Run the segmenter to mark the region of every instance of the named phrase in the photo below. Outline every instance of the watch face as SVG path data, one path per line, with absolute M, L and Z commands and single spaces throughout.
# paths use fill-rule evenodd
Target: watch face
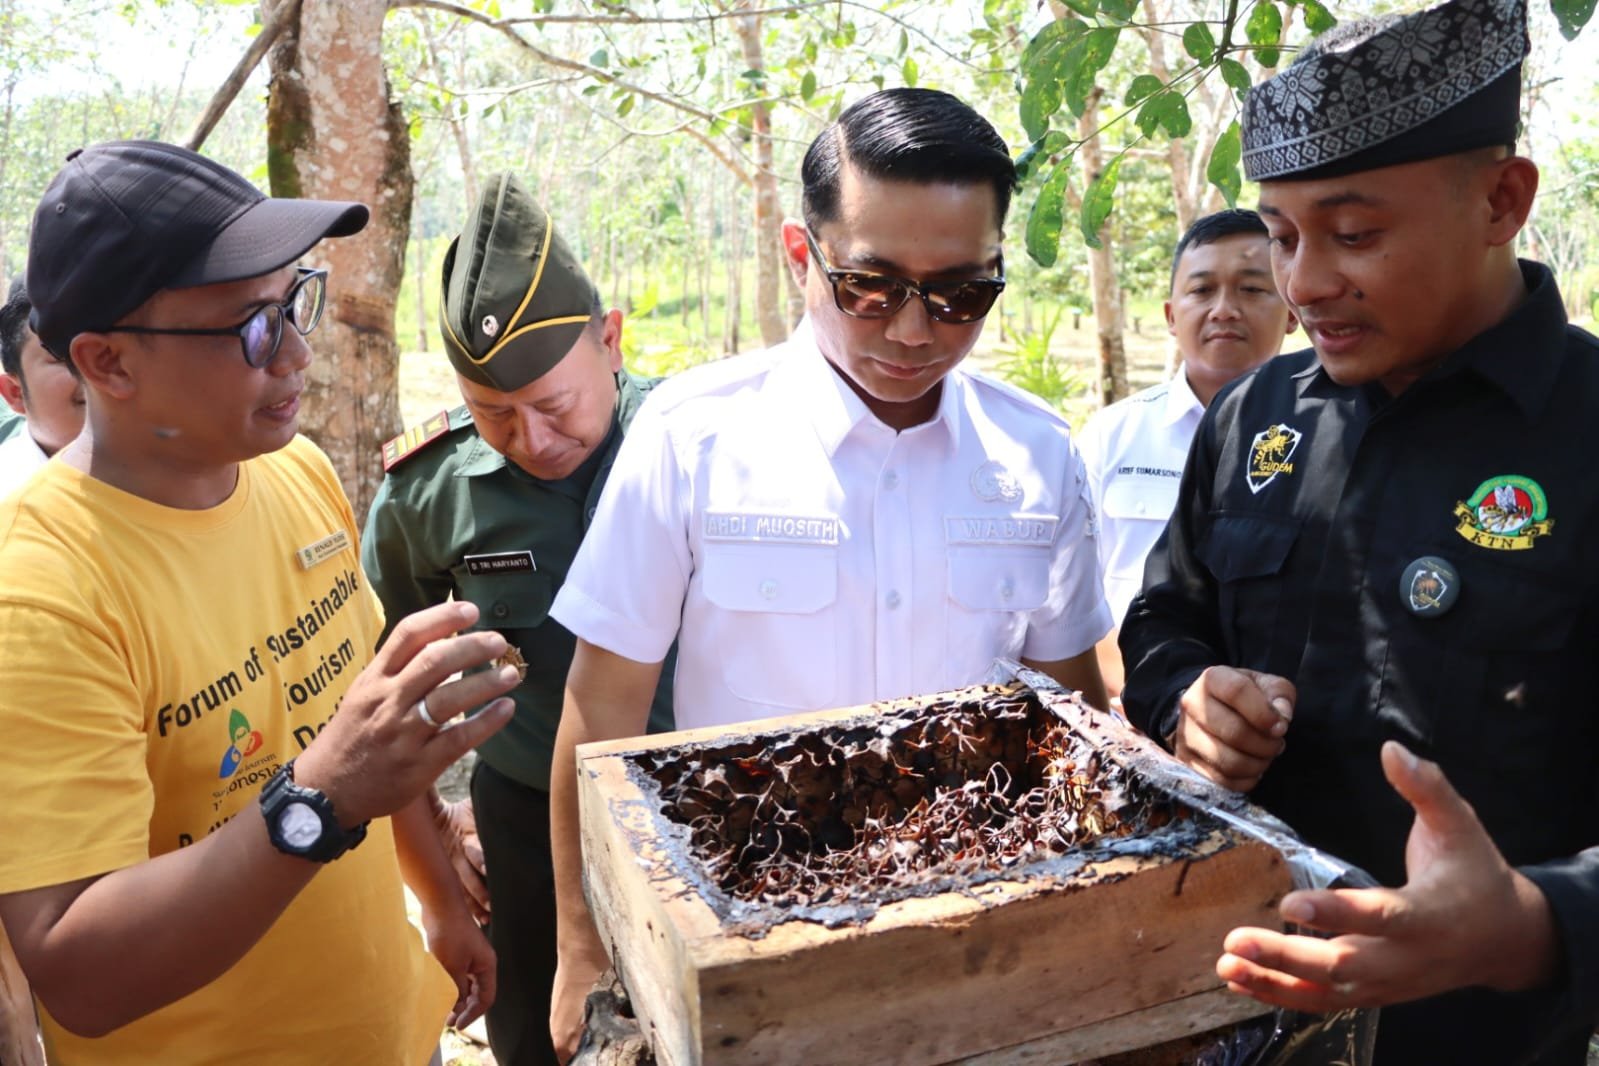
M 321 820 L 313 809 L 305 803 L 294 802 L 285 806 L 279 816 L 279 828 L 285 843 L 297 849 L 306 849 L 314 845 L 322 834 Z

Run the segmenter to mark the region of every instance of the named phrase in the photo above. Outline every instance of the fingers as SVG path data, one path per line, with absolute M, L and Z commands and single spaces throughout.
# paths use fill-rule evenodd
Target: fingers
M 508 666 L 493 670 L 478 670 L 502 654 L 509 646 L 502 635 L 492 631 L 480 631 L 436 639 L 418 650 L 394 676 L 395 691 L 408 705 L 425 694 L 428 698 L 430 711 L 436 706 L 447 716 L 454 716 L 514 687 L 518 679 L 515 669 Z M 450 692 L 445 702 L 437 702 L 435 695 Z M 459 680 L 446 683 L 447 679 L 458 673 L 465 674 Z
M 1420 759 L 1397 741 L 1387 741 L 1381 749 L 1381 761 L 1385 775 L 1392 786 L 1415 810 L 1419 818 L 1435 831 L 1447 835 L 1483 832 L 1473 809 L 1455 790 L 1436 763 Z
M 473 672 L 418 693 L 417 698 L 425 694 L 429 716 L 442 725 L 460 715 L 483 705 L 515 688 L 520 681 L 515 667 L 505 666 L 500 668 Z M 453 660 L 455 654 L 446 652 L 443 657 L 447 660 Z
M 431 761 L 437 764 L 437 773 L 496 733 L 510 721 L 514 711 L 514 702 L 506 697 L 495 700 L 477 714 L 436 730 L 425 746 Z
M 1400 890 L 1380 889 L 1310 890 L 1293 892 L 1284 897 L 1278 911 L 1286 921 L 1333 935 L 1350 934 L 1395 937 L 1404 936 L 1413 923 L 1414 911 L 1407 897 Z
M 375 655 L 373 662 L 383 673 L 390 675 L 398 673 L 426 646 L 470 626 L 477 620 L 479 612 L 475 605 L 467 601 L 452 601 L 424 609 L 402 618 Z
M 1361 1005 L 1372 1005 L 1383 974 L 1377 961 L 1378 941 L 1370 937 L 1346 936 L 1331 940 L 1254 928 L 1234 929 L 1224 941 L 1225 954 L 1217 961 L 1216 973 L 1237 990 L 1275 1005 L 1314 1011 Z
M 1252 679 L 1264 695 L 1268 703 L 1281 718 L 1291 721 L 1297 701 L 1297 690 L 1293 682 L 1280 676 L 1246 669 L 1240 671 Z
M 1235 713 L 1256 733 L 1265 738 L 1279 738 L 1286 733 L 1292 710 L 1292 685 L 1277 677 L 1271 695 L 1263 688 L 1260 679 L 1273 676 L 1226 667 L 1211 667 L 1204 672 L 1197 683 L 1209 698 Z M 1286 715 L 1280 709 L 1285 706 L 1289 709 Z M 1266 754 L 1250 748 L 1253 754 Z M 1281 686 L 1288 685 L 1286 694 Z

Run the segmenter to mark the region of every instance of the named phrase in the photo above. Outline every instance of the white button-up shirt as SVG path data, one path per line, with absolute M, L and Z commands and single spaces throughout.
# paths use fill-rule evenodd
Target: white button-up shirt
M 646 402 L 620 449 L 596 516 L 551 611 L 576 636 L 638 662 L 660 661 L 676 638 L 675 721 L 683 728 L 902 697 L 980 682 L 999 655 L 1051 662 L 1083 653 L 1110 628 L 1110 616 L 1101 593 L 1085 474 L 1064 419 L 1030 395 L 958 368 L 946 378 L 935 418 L 899 433 L 879 421 L 819 353 L 804 326 L 794 339 L 767 352 L 695 368 L 659 386 Z
M 1181 372 L 1174 380 L 1152 387 L 1102 409 L 1089 419 L 1078 439 L 1094 501 L 1100 516 L 1099 546 L 1106 594 L 1115 624 L 1121 624 L 1132 598 L 1141 590 L 1146 557 L 1162 533 L 1175 506 L 1186 457 L 1205 410 Z
M 25 427 L 14 436 L 0 444 L 0 500 L 5 499 L 32 477 L 33 473 L 47 462 L 47 457 Z

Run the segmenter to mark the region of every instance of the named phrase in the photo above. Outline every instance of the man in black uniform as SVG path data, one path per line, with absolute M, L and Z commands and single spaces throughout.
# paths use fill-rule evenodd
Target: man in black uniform
M 1243 157 L 1272 237 L 1275 280 L 1316 349 L 1273 361 L 1218 396 L 1200 425 L 1175 513 L 1122 631 L 1128 716 L 1192 767 L 1270 809 L 1315 845 L 1365 867 L 1389 889 L 1299 892 L 1284 899 L 1282 917 L 1333 934 L 1330 939 L 1237 929 L 1216 968 L 1237 992 L 1311 1011 L 1390 1003 L 1379 1026 L 1378 1061 L 1387 1064 L 1580 1064 L 1599 1001 L 1599 658 L 1599 553 L 1587 526 L 1599 517 L 1599 483 L 1581 442 L 1599 417 L 1599 342 L 1569 325 L 1551 272 L 1516 258 L 1511 247 L 1531 208 L 1539 172 L 1513 153 L 1527 15 L 1518 0 L 1459 0 L 1420 14 L 1343 26 L 1313 43 L 1291 67 L 1248 94 Z
M 492 912 L 487 930 L 498 957 L 498 998 L 486 1018 L 491 1047 L 501 1066 L 555 1063 L 546 1020 L 556 959 L 548 800 L 551 755 L 575 638 L 547 613 L 591 520 L 622 438 L 654 380 L 636 379 L 622 369 L 620 310 L 603 311 L 594 287 L 543 209 L 508 173 L 489 181 L 445 259 L 441 298 L 444 342 L 466 404 L 438 415 L 384 447 L 387 475 L 372 506 L 363 540 L 363 565 L 391 620 L 452 597 L 478 605 L 480 627 L 497 630 L 521 652 L 527 674 L 511 695 L 517 707 L 510 726 L 479 748 L 469 804 L 435 808 L 469 895 L 482 901 L 483 887 L 459 855 L 476 819 Z M 670 729 L 671 669 L 665 669 L 654 694 L 649 728 Z

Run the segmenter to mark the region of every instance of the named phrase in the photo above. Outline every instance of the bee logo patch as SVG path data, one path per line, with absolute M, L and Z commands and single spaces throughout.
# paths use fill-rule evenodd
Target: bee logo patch
M 1454 514 L 1459 520 L 1456 532 L 1474 545 L 1495 550 L 1510 551 L 1531 549 L 1536 539 L 1552 532 L 1554 520 L 1548 517 L 1548 503 L 1544 492 L 1537 482 L 1519 475 L 1501 475 L 1483 481 L 1469 499 L 1456 504 Z
M 1248 466 L 1245 472 L 1246 482 L 1252 493 L 1257 494 L 1281 475 L 1291 475 L 1295 469 L 1291 460 L 1303 436 L 1301 432 L 1285 424 L 1275 424 L 1254 435 L 1250 450 Z

